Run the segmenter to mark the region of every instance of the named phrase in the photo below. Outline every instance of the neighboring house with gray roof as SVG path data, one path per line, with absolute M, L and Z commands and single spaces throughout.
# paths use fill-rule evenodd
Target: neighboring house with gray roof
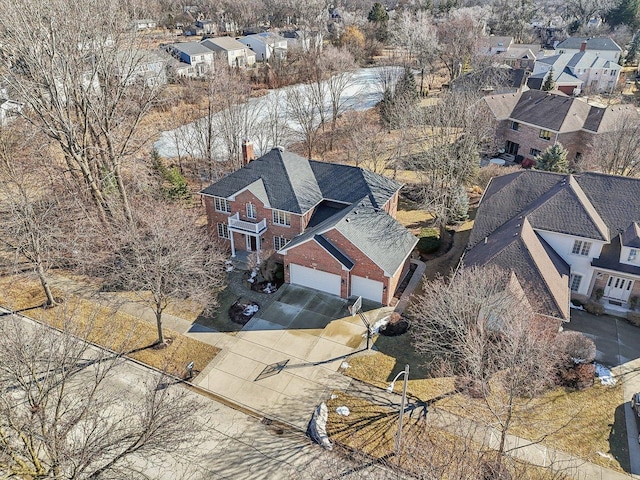
M 202 41 L 201 44 L 215 52 L 224 56 L 230 67 L 250 67 L 256 64 L 256 58 L 255 54 L 251 49 L 232 37 L 217 37 L 215 38 L 210 38 Z
M 555 47 L 558 54 L 573 54 L 585 51 L 593 53 L 605 59 L 618 63 L 623 49 L 614 41 L 610 38 L 606 37 L 570 37 L 559 43 Z
M 233 257 L 239 249 L 247 252 L 273 250 L 284 265 L 285 281 L 334 294 L 342 297 L 361 296 L 386 305 L 390 303 L 401 280 L 408 271 L 410 256 L 418 240 L 395 219 L 399 192 L 402 185 L 390 179 L 358 167 L 309 160 L 276 147 L 258 159 L 247 162 L 245 166 L 201 191 L 205 202 L 209 225 L 222 241 L 228 241 Z M 246 156 L 249 161 L 252 156 L 249 150 Z
M 286 57 L 287 49 L 287 40 L 278 34 L 273 32 L 263 32 L 254 34 L 247 35 L 238 39 L 241 43 L 245 44 L 255 52 L 257 61 L 269 61 L 273 55 L 274 57 L 280 60 L 284 59 Z
M 492 179 L 481 200 L 463 262 L 467 266 L 492 264 L 514 272 L 532 305 L 536 305 L 540 314 L 569 321 L 569 297 L 584 299 L 600 297 L 606 308 L 617 311 L 628 309 L 634 298 L 640 298 L 640 179 L 592 173 L 569 175 L 530 170 L 524 170 Z
M 611 132 L 618 128 L 621 120 L 629 116 L 639 116 L 633 105 L 616 105 L 605 108 L 593 106 L 580 99 L 567 96 L 563 94 L 532 90 L 522 92 L 487 96 L 483 98 L 497 122 L 497 135 L 504 143 L 505 153 L 532 159 L 548 147 L 560 142 L 568 151 L 569 162 L 578 162 L 597 135 L 606 132 Z
M 551 71 L 553 72 L 553 79 L 556 89 L 568 95 L 584 92 L 591 93 L 611 93 L 618 82 L 622 67 L 615 62 L 590 52 L 584 51 L 576 53 L 566 53 L 537 59 L 534 66 L 533 73 L 529 78 L 528 86 L 533 89 L 541 89 L 544 82 Z
M 178 76 L 201 77 L 213 72 L 214 68 L 214 52 L 210 49 L 202 45 L 198 42 L 183 42 L 166 45 L 165 49 L 181 63 L 190 66 L 190 68 L 184 68 L 184 66 L 178 66 L 173 70 Z

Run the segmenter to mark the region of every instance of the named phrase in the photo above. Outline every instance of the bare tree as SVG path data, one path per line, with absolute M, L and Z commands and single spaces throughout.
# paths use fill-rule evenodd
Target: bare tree
M 332 132 L 329 149 L 333 149 L 334 136 L 338 117 L 345 111 L 345 102 L 343 96 L 345 92 L 352 84 L 353 74 L 356 66 L 354 58 L 346 48 L 327 47 L 324 50 L 319 63 L 320 67 L 328 77 L 326 81 L 326 89 L 328 94 L 331 112 L 331 130 Z
M 79 194 L 88 193 L 104 223 L 119 210 L 128 220 L 132 218 L 123 173 L 123 162 L 147 140 L 141 136 L 141 121 L 152 105 L 158 91 L 155 81 L 140 81 L 140 69 L 145 57 L 138 48 L 138 40 L 130 31 L 130 25 L 119 0 L 91 0 L 82 4 L 69 0 L 36 1 L 24 3 L 1 0 L 0 7 L 7 14 L 0 19 L 2 52 L 7 65 L 3 73 L 6 84 L 26 106 L 22 114 L 52 139 L 59 147 L 70 175 L 77 181 Z
M 41 154 L 35 146 L 39 137 L 23 125 L 14 125 L 0 129 L 0 217 L 3 227 L 0 231 L 0 239 L 5 249 L 10 251 L 14 257 L 14 269 L 24 260 L 37 275 L 47 299 L 47 305 L 52 306 L 56 304 L 48 279 L 48 269 L 60 260 L 63 240 L 63 211 L 69 211 L 61 209 L 55 196 L 42 181 L 39 159 Z
M 392 30 L 392 37 L 395 44 L 404 48 L 405 53 L 404 62 L 405 66 L 417 66 L 421 71 L 420 93 L 422 93 L 424 88 L 424 78 L 426 73 L 434 67 L 434 63 L 437 58 L 438 46 L 437 31 L 436 26 L 433 20 L 426 12 L 420 11 L 415 13 L 405 10 L 397 18 L 394 22 Z
M 523 420 L 524 410 L 531 398 L 551 385 L 557 361 L 556 351 L 550 346 L 558 326 L 557 322 L 539 318 L 513 273 L 493 267 L 475 267 L 460 269 L 446 282 L 441 278 L 426 283 L 412 310 L 416 326 L 412 329 L 415 346 L 433 370 L 441 374 L 456 375 L 458 388 L 481 399 L 483 415 L 476 415 L 500 431 L 499 454 L 505 455 L 507 434 L 516 420 Z
M 304 145 L 307 154 L 307 158 L 311 158 L 318 138 L 318 133 L 321 123 L 321 112 L 322 106 L 317 104 L 317 95 L 313 88 L 308 85 L 300 85 L 288 89 L 286 93 L 287 101 L 287 113 L 290 119 L 294 121 L 295 125 L 294 129 L 298 134 Z
M 481 9 L 470 9 L 466 8 L 453 11 L 447 17 L 447 19 L 438 25 L 438 55 L 443 65 L 448 71 L 450 80 L 454 79 L 461 73 L 465 66 L 469 66 L 473 64 L 476 53 L 476 45 L 482 34 L 483 28 L 482 19 L 478 15 Z
M 136 206 L 134 222 L 130 228 L 111 232 L 115 243 L 112 247 L 113 251 L 101 264 L 107 284 L 136 292 L 138 302 L 152 309 L 156 319 L 159 345 L 165 344 L 165 336 L 163 331 L 162 316 L 167 306 L 175 300 L 190 300 L 205 307 L 212 307 L 217 293 L 224 283 L 223 271 L 224 251 L 206 232 L 203 227 L 197 228 L 196 212 L 178 206 L 155 201 Z
M 596 136 L 588 152 L 583 160 L 575 159 L 575 166 L 582 170 L 594 170 L 609 174 L 629 176 L 633 177 L 640 175 L 640 123 L 636 114 L 630 113 L 619 118 L 611 131 L 601 133 Z
M 415 111 L 420 116 L 413 121 L 413 125 L 419 125 L 422 132 L 420 139 L 420 150 L 414 157 L 414 167 L 420 176 L 424 189 L 424 204 L 426 209 L 434 214 L 438 225 L 442 231 L 450 221 L 456 220 L 457 211 L 466 194 L 465 190 L 473 181 L 480 164 L 480 151 L 493 137 L 493 123 L 482 109 L 477 92 L 450 92 L 441 96 L 438 102 L 424 109 Z M 462 217 L 467 214 L 464 210 Z
M 177 387 L 162 388 L 167 380 L 160 375 L 153 377 L 137 370 L 124 368 L 122 357 L 92 347 L 79 336 L 54 330 L 21 318 L 11 317 L 4 319 L 0 327 L 0 473 L 7 478 L 123 479 L 146 478 L 144 467 L 155 461 L 167 462 L 171 455 L 187 455 L 186 441 L 192 444 L 201 428 L 197 414 L 200 406 Z M 81 335 L 87 332 L 65 307 L 59 307 L 60 321 L 67 331 Z M 84 324 L 91 324 L 90 317 Z

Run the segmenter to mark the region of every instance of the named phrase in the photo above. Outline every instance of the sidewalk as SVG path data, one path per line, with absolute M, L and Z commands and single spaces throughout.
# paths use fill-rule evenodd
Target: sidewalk
M 541 444 L 537 444 L 525 439 L 512 435 L 507 435 L 505 444 L 507 453 L 511 456 L 535 465 L 552 468 L 553 470 L 565 472 L 577 480 L 627 480 L 636 476 L 603 467 Z M 477 423 L 470 419 L 453 414 L 441 409 L 431 406 L 428 411 L 427 424 L 448 431 L 455 435 L 461 432 L 467 432 L 471 433 L 473 440 L 492 449 L 498 449 L 500 441 L 500 432 L 496 429 Z M 393 408 L 399 408 L 401 397 L 398 393 L 389 393 L 385 390 L 356 380 L 352 380 L 349 393 L 376 404 Z

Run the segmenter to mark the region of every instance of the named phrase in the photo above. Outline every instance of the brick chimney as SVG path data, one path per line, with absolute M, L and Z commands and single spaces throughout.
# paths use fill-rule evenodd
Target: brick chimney
M 250 162 L 255 159 L 253 144 L 247 140 L 244 140 L 242 144 L 242 148 L 243 164 L 246 165 Z
M 580 46 L 580 52 L 585 52 L 586 50 L 587 44 L 587 40 L 583 40 Z

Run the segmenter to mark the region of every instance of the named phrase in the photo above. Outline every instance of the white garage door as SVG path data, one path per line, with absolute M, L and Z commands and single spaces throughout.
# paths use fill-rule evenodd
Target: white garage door
M 290 264 L 290 283 L 307 287 L 333 294 L 339 296 L 341 292 L 341 277 L 337 275 L 295 264 Z
M 351 296 L 361 296 L 367 299 L 382 303 L 383 289 L 383 283 L 381 282 L 353 275 L 351 278 Z

